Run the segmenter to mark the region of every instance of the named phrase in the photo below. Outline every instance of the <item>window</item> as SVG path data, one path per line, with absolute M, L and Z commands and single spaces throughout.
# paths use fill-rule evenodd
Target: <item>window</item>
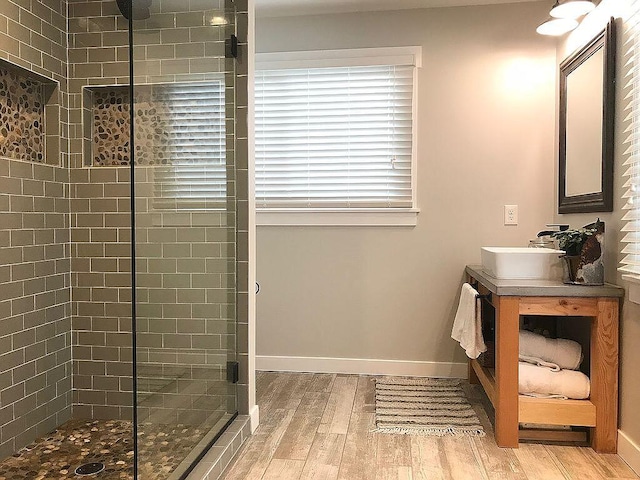
M 154 139 L 149 145 L 143 145 L 138 153 L 150 157 L 146 163 L 154 165 L 154 207 L 161 209 L 219 209 L 225 207 L 226 195 L 225 109 L 224 98 L 224 82 L 215 81 L 152 85 L 146 93 L 143 87 L 136 91 L 136 107 L 139 112 L 143 112 L 136 124 L 136 137 L 141 140 Z
M 419 48 L 405 47 L 394 49 L 373 49 L 262 55 L 258 57 L 256 76 L 256 199 L 259 223 L 312 224 L 379 224 L 385 213 L 408 214 L 399 224 L 415 223 L 415 77 L 420 58 Z M 342 218 L 336 221 L 336 213 L 340 213 Z
M 624 34 L 627 40 L 628 51 L 624 52 L 627 63 L 625 67 L 626 79 L 621 83 L 629 88 L 626 98 L 625 113 L 628 123 L 625 133 L 625 152 L 624 175 L 626 179 L 623 196 L 625 214 L 622 219 L 627 222 L 622 229 L 624 235 L 622 241 L 625 245 L 622 251 L 624 255 L 619 271 L 632 275 L 622 277 L 640 282 L 640 0 L 633 2 L 629 13 L 629 17 L 625 22 L 627 28 Z M 640 298 L 630 291 L 630 297 Z

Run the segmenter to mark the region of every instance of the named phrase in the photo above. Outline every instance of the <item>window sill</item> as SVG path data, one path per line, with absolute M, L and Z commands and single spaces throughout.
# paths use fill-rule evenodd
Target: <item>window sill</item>
M 388 226 L 411 227 L 416 226 L 419 209 L 386 209 L 381 209 L 258 209 L 256 215 L 256 225 L 261 226 Z
M 627 297 L 629 301 L 635 303 L 640 304 L 640 276 L 631 274 L 623 274 L 622 277 L 623 280 L 628 282 L 629 284 L 627 291 Z

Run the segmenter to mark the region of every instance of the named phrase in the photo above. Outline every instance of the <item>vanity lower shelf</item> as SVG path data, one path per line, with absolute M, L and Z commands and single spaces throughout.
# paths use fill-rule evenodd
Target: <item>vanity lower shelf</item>
M 596 426 L 596 407 L 589 399 L 583 400 L 569 400 L 538 398 L 518 395 L 518 423 L 524 423 L 554 425 L 566 425 L 592 427 Z M 476 360 L 471 360 L 470 364 L 493 406 L 496 407 L 496 389 L 495 370 L 484 367 Z

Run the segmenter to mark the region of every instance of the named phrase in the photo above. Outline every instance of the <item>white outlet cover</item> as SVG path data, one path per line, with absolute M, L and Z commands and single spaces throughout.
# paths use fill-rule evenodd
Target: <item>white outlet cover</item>
M 504 205 L 504 225 L 518 225 L 518 205 Z

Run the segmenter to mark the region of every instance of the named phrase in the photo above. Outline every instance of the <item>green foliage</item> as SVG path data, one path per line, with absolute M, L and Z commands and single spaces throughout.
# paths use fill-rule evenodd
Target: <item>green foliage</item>
M 598 230 L 597 226 L 587 228 L 573 229 L 553 233 L 552 236 L 558 240 L 560 249 L 564 250 L 568 256 L 579 255 L 585 242 L 586 242 L 588 238 L 595 234 Z

